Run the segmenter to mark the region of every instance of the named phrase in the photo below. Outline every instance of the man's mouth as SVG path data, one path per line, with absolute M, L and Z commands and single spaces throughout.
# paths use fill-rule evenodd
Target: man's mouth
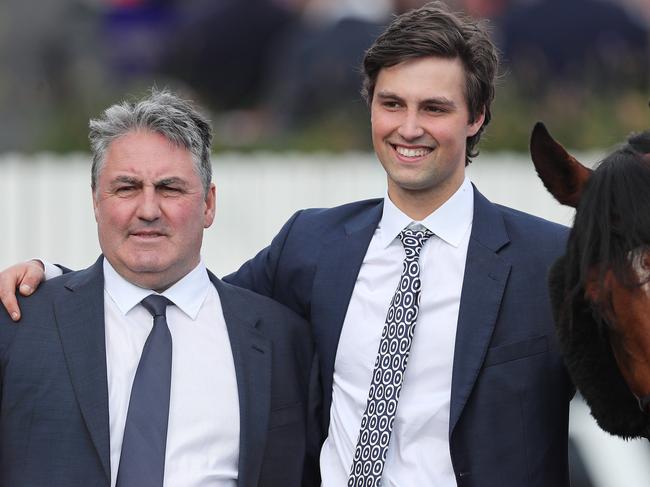
M 394 149 L 398 155 L 404 158 L 415 159 L 427 156 L 429 154 L 434 150 L 430 147 L 421 146 L 413 147 L 409 147 L 401 145 L 391 144 Z
M 130 236 L 146 239 L 152 239 L 160 237 L 164 237 L 165 235 L 164 233 L 156 231 L 136 231 L 130 233 Z

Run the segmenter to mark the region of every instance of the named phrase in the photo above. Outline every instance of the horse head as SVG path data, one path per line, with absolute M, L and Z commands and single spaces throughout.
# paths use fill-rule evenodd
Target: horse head
M 625 437 L 650 437 L 650 131 L 633 136 L 623 145 L 610 154 L 592 171 L 572 156 L 550 136 L 543 124 L 538 123 L 533 130 L 530 147 L 536 171 L 550 193 L 561 203 L 576 208 L 575 221 L 568 240 L 566 253 L 554 265 L 550 275 L 551 298 L 560 343 L 570 375 L 590 407 L 592 414 L 602 428 L 611 433 Z

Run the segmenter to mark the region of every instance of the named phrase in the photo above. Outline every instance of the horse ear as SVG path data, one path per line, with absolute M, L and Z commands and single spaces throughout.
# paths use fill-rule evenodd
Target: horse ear
M 552 138 L 543 123 L 537 122 L 532 132 L 530 144 L 530 152 L 538 175 L 549 192 L 562 204 L 573 207 L 577 207 L 585 185 L 593 170 L 586 167 L 569 154 L 562 146 Z

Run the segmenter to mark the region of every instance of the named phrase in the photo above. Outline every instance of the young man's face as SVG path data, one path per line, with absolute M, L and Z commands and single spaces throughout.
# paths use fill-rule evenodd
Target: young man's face
M 406 206 L 415 201 L 433 211 L 448 199 L 460 186 L 464 177 L 466 138 L 476 134 L 485 119 L 482 114 L 470 123 L 468 109 L 464 94 L 465 78 L 461 60 L 432 57 L 425 57 L 406 61 L 394 66 L 382 68 L 377 77 L 371 108 L 372 137 L 374 149 L 388 176 L 388 191 L 392 201 L 399 207 Z

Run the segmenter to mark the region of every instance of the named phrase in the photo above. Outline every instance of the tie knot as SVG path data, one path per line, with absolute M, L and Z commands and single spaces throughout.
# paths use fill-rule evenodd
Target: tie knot
M 416 230 L 410 228 L 406 228 L 400 232 L 399 237 L 406 251 L 407 258 L 410 257 L 416 257 L 418 256 L 423 245 L 434 233 L 423 227 Z
M 165 316 L 167 306 L 173 304 L 169 299 L 164 296 L 160 295 L 151 294 L 142 300 L 141 303 L 150 313 L 154 317 L 161 316 Z

